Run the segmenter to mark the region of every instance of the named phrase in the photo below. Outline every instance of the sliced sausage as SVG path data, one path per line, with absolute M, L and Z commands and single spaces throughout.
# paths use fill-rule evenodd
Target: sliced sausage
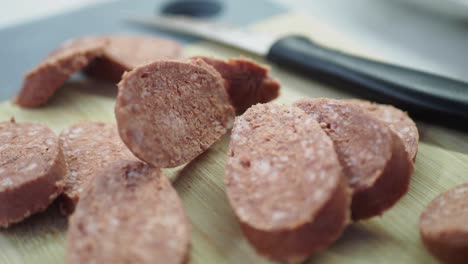
M 0 123 L 0 227 L 7 227 L 11 224 L 16 223 L 33 214 L 45 210 L 62 191 L 63 187 L 63 179 L 65 172 L 65 166 L 62 154 L 60 150 L 57 137 L 54 132 L 44 125 L 31 123 L 17 123 L 13 121 Z
M 440 195 L 431 202 L 420 216 L 419 228 L 422 240 L 427 249 L 444 263 L 453 264 L 462 264 L 467 263 L 468 257 L 468 182 L 455 187 Z
M 202 59 L 207 63 L 213 66 L 221 75 L 226 81 L 226 87 L 232 103 L 238 113 L 242 113 L 251 106 L 258 103 L 266 103 L 278 97 L 280 86 L 279 82 L 275 80 L 268 75 L 268 68 L 253 61 L 245 58 L 239 58 L 224 60 L 208 57 L 199 56 L 198 58 Z
M 157 169 L 138 161 L 117 161 L 100 171 L 78 204 L 75 212 L 70 219 L 67 241 L 66 259 L 68 264 L 106 263 L 121 264 L 186 263 L 190 244 L 190 225 L 181 201 L 167 178 Z
M 68 214 L 73 212 L 82 192 L 93 179 L 97 171 L 108 164 L 121 159 L 125 160 L 136 159 L 133 155 L 123 143 L 118 135 L 117 128 L 115 124 L 100 122 L 83 122 L 74 125 L 63 131 L 60 136 L 60 143 L 65 159 L 67 166 L 67 173 L 65 179 L 65 186 L 61 201 L 61 209 L 63 213 Z
M 355 99 L 346 100 L 362 108 L 375 117 L 384 122 L 401 138 L 410 157 L 414 162 L 416 158 L 418 147 L 419 135 L 417 127 L 413 120 L 409 117 L 407 113 L 401 110 L 390 105 L 386 105 L 374 103 L 367 101 Z
M 307 99 L 294 103 L 320 123 L 324 130 L 332 140 L 350 186 L 353 190 L 352 211 L 352 219 L 359 220 L 382 214 L 387 209 L 394 205 L 408 190 L 409 182 L 413 169 L 413 164 L 408 155 L 401 139 L 384 123 L 375 118 L 358 107 L 344 101 L 329 99 Z
M 15 100 L 18 105 L 25 107 L 38 107 L 47 103 L 54 94 L 73 73 L 79 71 L 91 62 L 95 58 L 103 53 L 107 40 L 95 37 L 84 37 L 71 40 L 67 42 L 51 53 L 48 57 L 32 70 L 25 75 L 23 85 Z
M 122 75 L 125 71 L 129 71 L 138 66 L 162 59 L 176 59 L 182 57 L 182 48 L 179 43 L 171 39 L 140 35 L 112 35 L 104 37 L 109 41 L 109 45 L 105 47 L 103 55 L 95 60 L 85 69 L 85 73 L 90 76 L 97 79 L 101 79 L 117 83 L 121 80 Z
M 188 162 L 200 154 L 218 140 L 226 132 L 226 128 L 232 123 L 234 112 L 224 88 L 222 77 L 210 66 L 200 60 L 196 63 L 174 61 L 159 61 L 139 67 L 125 74 L 119 85 L 119 91 L 115 108 L 115 113 L 120 136 L 124 142 L 135 155 L 142 160 L 158 168 L 174 167 Z
M 317 122 L 300 109 L 292 106 L 282 106 L 270 104 L 258 104 L 250 108 L 241 116 L 236 119 L 232 132 L 226 167 L 225 184 L 229 201 L 246 237 L 259 253 L 274 259 L 293 262 L 298 261 L 328 246 L 337 239 L 349 221 L 350 195 L 338 158 L 333 148 L 332 142 L 322 130 Z

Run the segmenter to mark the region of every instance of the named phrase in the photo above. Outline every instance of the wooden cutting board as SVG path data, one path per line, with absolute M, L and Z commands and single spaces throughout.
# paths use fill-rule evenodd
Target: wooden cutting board
M 418 227 L 418 217 L 425 205 L 440 193 L 457 184 L 468 181 L 468 134 L 418 122 L 421 138 L 415 172 L 412 178 L 410 192 L 394 207 L 383 216 L 351 225 L 337 242 L 327 250 L 310 258 L 309 263 L 438 263 L 425 250 L 419 238 Z M 229 206 L 223 184 L 224 166 L 229 138 L 228 133 L 217 143 L 191 163 L 172 170 L 166 170 L 183 201 L 192 223 L 192 238 L 191 263 L 271 263 L 257 255 L 244 238 Z M 6 120 L 13 116 L 19 121 L 32 121 L 46 123 L 58 133 L 64 128 L 80 120 L 100 120 L 114 122 L 113 107 L 116 90 L 114 85 L 90 81 L 70 81 L 60 91 L 51 103 L 45 107 L 32 110 L 22 109 L 8 102 L 0 103 L 0 120 Z M 21 264 L 25 263 L 46 264 L 64 263 L 67 223 L 66 219 L 59 215 L 55 205 L 50 209 L 8 229 L 0 231 L 0 263 L 11 264 Z M 317 22 L 294 14 L 287 14 L 261 22 L 254 27 L 258 30 L 281 32 L 299 32 L 312 35 L 328 45 L 358 54 L 379 59 L 386 59 L 368 52 Z M 290 103 L 298 99 L 308 97 L 348 98 L 353 95 L 293 74 L 274 66 L 271 73 L 282 82 L 282 91 L 277 103 Z M 201 54 L 225 57 L 245 55 L 241 52 L 204 42 L 186 47 L 186 55 L 197 55 Z M 424 62 L 413 61 L 416 66 Z M 433 66 L 424 64 L 428 69 Z M 261 62 L 261 58 L 253 58 Z

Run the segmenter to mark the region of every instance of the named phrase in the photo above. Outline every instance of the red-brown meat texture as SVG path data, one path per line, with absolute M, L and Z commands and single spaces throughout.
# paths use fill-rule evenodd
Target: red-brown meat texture
M 57 136 L 47 127 L 41 124 L 27 123 L 18 123 L 14 122 L 0 122 L 0 227 L 7 227 L 12 224 L 19 222 L 31 215 L 45 210 L 63 190 L 63 178 L 65 174 L 65 165 L 62 153 L 60 150 Z
M 352 210 L 352 220 L 359 220 L 382 214 L 386 210 L 393 206 L 408 190 L 410 178 L 413 171 L 413 165 L 402 141 L 388 126 L 363 110 L 345 101 L 322 98 L 318 99 L 304 99 L 293 104 L 302 109 L 317 121 L 332 140 L 350 187 L 353 191 Z
M 107 263 L 118 264 L 151 264 L 155 263 L 174 264 L 187 263 L 190 246 L 190 224 L 182 203 L 166 176 L 162 174 L 160 170 L 138 161 L 125 161 L 119 160 L 105 167 L 98 173 L 82 198 L 70 220 L 67 240 L 66 263 L 73 264 Z
M 208 57 L 199 56 L 193 58 L 198 58 L 213 66 L 221 75 L 226 81 L 226 87 L 231 101 L 237 113 L 242 113 L 251 106 L 260 103 L 266 103 L 273 100 L 279 96 L 280 85 L 279 82 L 268 75 L 269 69 L 266 67 L 246 58 L 235 58 L 224 60 Z
M 462 264 L 467 263 L 468 257 L 468 182 L 454 187 L 435 198 L 426 208 L 421 215 L 419 225 L 422 240 L 429 251 L 444 263 L 451 264 Z
M 79 200 L 82 193 L 93 180 L 96 173 L 106 165 L 118 160 L 137 160 L 121 140 L 118 134 L 117 128 L 115 124 L 102 122 L 82 122 L 71 126 L 63 131 L 60 135 L 60 145 L 64 155 L 67 166 L 67 173 L 65 179 L 65 183 L 64 192 L 61 198 L 61 211 L 65 214 L 71 214 Z
M 94 59 L 102 54 L 107 43 L 107 40 L 99 37 L 84 37 L 75 39 L 68 41 L 54 51 L 37 66 L 25 75 L 22 87 L 15 99 L 15 103 L 23 107 L 38 107 L 47 103 L 55 93 L 65 82 L 70 76 L 84 68 Z
M 129 149 L 140 159 L 158 168 L 175 167 L 190 161 L 207 149 L 224 135 L 231 124 L 234 117 L 234 112 L 224 87 L 224 80 L 214 68 L 200 60 L 196 63 L 179 61 L 165 61 L 161 60 L 137 68 L 125 74 L 122 80 L 118 85 L 119 91 L 115 108 L 115 113 L 120 136 Z
M 374 103 L 367 101 L 356 99 L 351 99 L 347 101 L 360 107 L 376 118 L 386 123 L 392 130 L 395 133 L 401 138 L 410 157 L 414 163 L 417 154 L 419 138 L 419 133 L 416 125 L 413 120 L 409 117 L 407 113 L 401 110 L 390 105 L 386 105 Z
M 98 79 L 109 81 L 116 83 L 120 81 L 123 73 L 131 70 L 138 66 L 144 65 L 157 60 L 166 59 L 177 59 L 182 57 L 182 46 L 176 41 L 166 38 L 141 35 L 109 35 L 101 37 L 107 40 L 108 44 L 104 49 L 103 55 L 96 59 L 85 69 L 85 73 L 89 76 Z
M 326 248 L 338 238 L 349 221 L 351 195 L 342 173 L 342 169 L 330 139 L 322 130 L 316 121 L 298 108 L 291 106 L 282 106 L 269 103 L 267 104 L 258 104 L 250 108 L 241 116 L 236 118 L 232 132 L 226 167 L 225 184 L 229 201 L 246 237 L 259 253 L 274 259 L 291 262 L 302 261 L 308 256 Z

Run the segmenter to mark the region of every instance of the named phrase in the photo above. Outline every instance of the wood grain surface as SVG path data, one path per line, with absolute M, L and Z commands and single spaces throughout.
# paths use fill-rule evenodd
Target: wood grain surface
M 415 171 L 411 181 L 410 192 L 394 207 L 382 216 L 351 225 L 331 248 L 312 257 L 308 263 L 438 263 L 424 249 L 419 237 L 418 228 L 418 218 L 425 205 L 440 193 L 457 184 L 468 181 L 468 133 L 451 130 L 432 125 L 417 122 L 421 136 Z M 271 262 L 257 255 L 244 238 L 228 204 L 223 185 L 224 166 L 229 138 L 228 133 L 221 140 L 192 162 L 184 166 L 165 171 L 170 177 L 183 201 L 192 223 L 192 240 L 191 263 L 269 263 Z M 114 122 L 113 108 L 116 89 L 114 85 L 91 81 L 70 81 L 63 87 L 50 104 L 43 108 L 32 110 L 22 109 L 8 102 L 0 103 L 0 120 L 6 120 L 13 116 L 19 121 L 32 121 L 46 123 L 58 133 L 64 128 L 80 120 L 100 120 Z M 67 220 L 58 213 L 57 206 L 54 205 L 45 212 L 34 216 L 21 223 L 0 231 L 0 263 L 9 264 L 55 264 L 64 263 Z M 292 27 L 297 32 L 312 34 L 326 43 L 341 49 L 376 58 L 377 54 L 368 54 L 357 45 L 340 38 L 339 34 L 331 32 L 312 21 L 306 21 L 298 15 L 290 14 L 264 21 L 256 26 L 256 30 L 283 32 L 289 32 Z M 282 91 L 277 103 L 290 103 L 300 98 L 315 97 L 348 98 L 353 96 L 342 91 L 321 84 L 307 78 L 295 75 L 277 67 L 272 67 L 272 74 L 282 82 Z M 186 55 L 199 54 L 226 57 L 248 55 L 238 51 L 203 42 L 186 48 Z M 259 58 L 253 58 L 261 62 Z

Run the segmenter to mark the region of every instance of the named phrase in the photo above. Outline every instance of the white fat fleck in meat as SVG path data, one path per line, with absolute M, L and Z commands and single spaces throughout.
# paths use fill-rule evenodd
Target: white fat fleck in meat
M 136 143 L 140 145 L 141 144 L 142 144 L 144 139 L 144 135 L 142 131 L 137 129 L 132 131 L 133 137 Z
M 139 171 L 135 170 L 130 170 L 129 172 L 128 170 L 127 176 L 130 178 L 136 178 L 142 175 L 141 174 Z
M 283 211 L 274 211 L 272 215 L 272 221 L 276 222 L 279 221 L 283 220 L 287 217 L 287 213 Z
M 453 193 L 454 195 L 454 197 L 459 197 L 466 193 L 467 191 L 468 193 L 468 187 L 464 187 L 456 189 L 455 189 Z
M 73 129 L 71 132 L 71 133 L 76 134 L 80 134 L 83 130 L 83 128 L 81 127 L 80 127 Z
M 8 137 L 13 135 L 13 133 L 8 131 L 6 131 L 1 133 L 0 132 L 0 137 Z
M 317 176 L 318 175 L 313 172 L 309 172 L 309 174 L 307 176 L 307 180 L 311 181 L 309 182 L 314 182 L 316 180 Z
M 119 224 L 119 220 L 115 218 L 110 218 L 109 221 L 110 226 L 115 227 L 117 227 Z
M 37 134 L 38 134 L 39 131 L 35 130 L 31 130 L 33 131 L 30 131 L 26 134 L 29 136 L 33 136 Z
M 4 173 L 5 171 L 5 169 L 4 168 L 0 168 L 0 175 Z
M 190 76 L 190 80 L 192 81 L 196 81 L 198 78 L 198 74 L 196 73 L 192 73 Z
M 259 172 L 263 174 L 267 174 L 266 173 L 270 172 L 271 166 L 269 161 L 265 160 L 260 160 L 258 161 L 254 161 L 252 165 L 255 169 L 256 167 L 258 171 Z
M 401 133 L 406 133 L 410 132 L 410 128 L 409 127 L 405 127 L 401 129 L 398 131 Z
M 325 192 L 323 190 L 319 189 L 313 194 L 314 199 L 317 200 L 321 199 L 325 194 Z
M 11 178 L 10 177 L 6 177 L 8 178 L 4 178 L 0 183 L 0 186 L 5 186 L 5 187 L 13 185 L 13 182 Z
M 96 224 L 92 222 L 90 223 L 88 225 L 87 224 L 85 228 L 87 232 L 88 233 L 93 234 L 97 232 L 98 228 Z
M 71 180 L 76 179 L 78 175 L 77 171 L 72 170 L 70 173 L 70 178 Z
M 53 145 L 55 141 L 51 138 L 48 138 L 45 143 L 50 146 Z
M 252 129 L 249 123 L 245 120 L 241 118 L 237 119 L 235 130 L 238 133 L 242 132 L 246 132 Z
M 444 206 L 446 203 L 445 198 L 441 196 L 441 198 L 440 196 L 437 202 L 440 206 Z
M 304 124 L 308 126 L 309 125 L 310 125 L 315 121 L 311 118 L 306 118 L 304 122 Z
M 148 97 L 152 94 L 147 90 L 145 89 L 141 92 L 140 97 L 143 98 Z
M 32 163 L 22 169 L 20 170 L 23 171 L 29 171 L 33 170 L 38 166 L 37 163 Z

